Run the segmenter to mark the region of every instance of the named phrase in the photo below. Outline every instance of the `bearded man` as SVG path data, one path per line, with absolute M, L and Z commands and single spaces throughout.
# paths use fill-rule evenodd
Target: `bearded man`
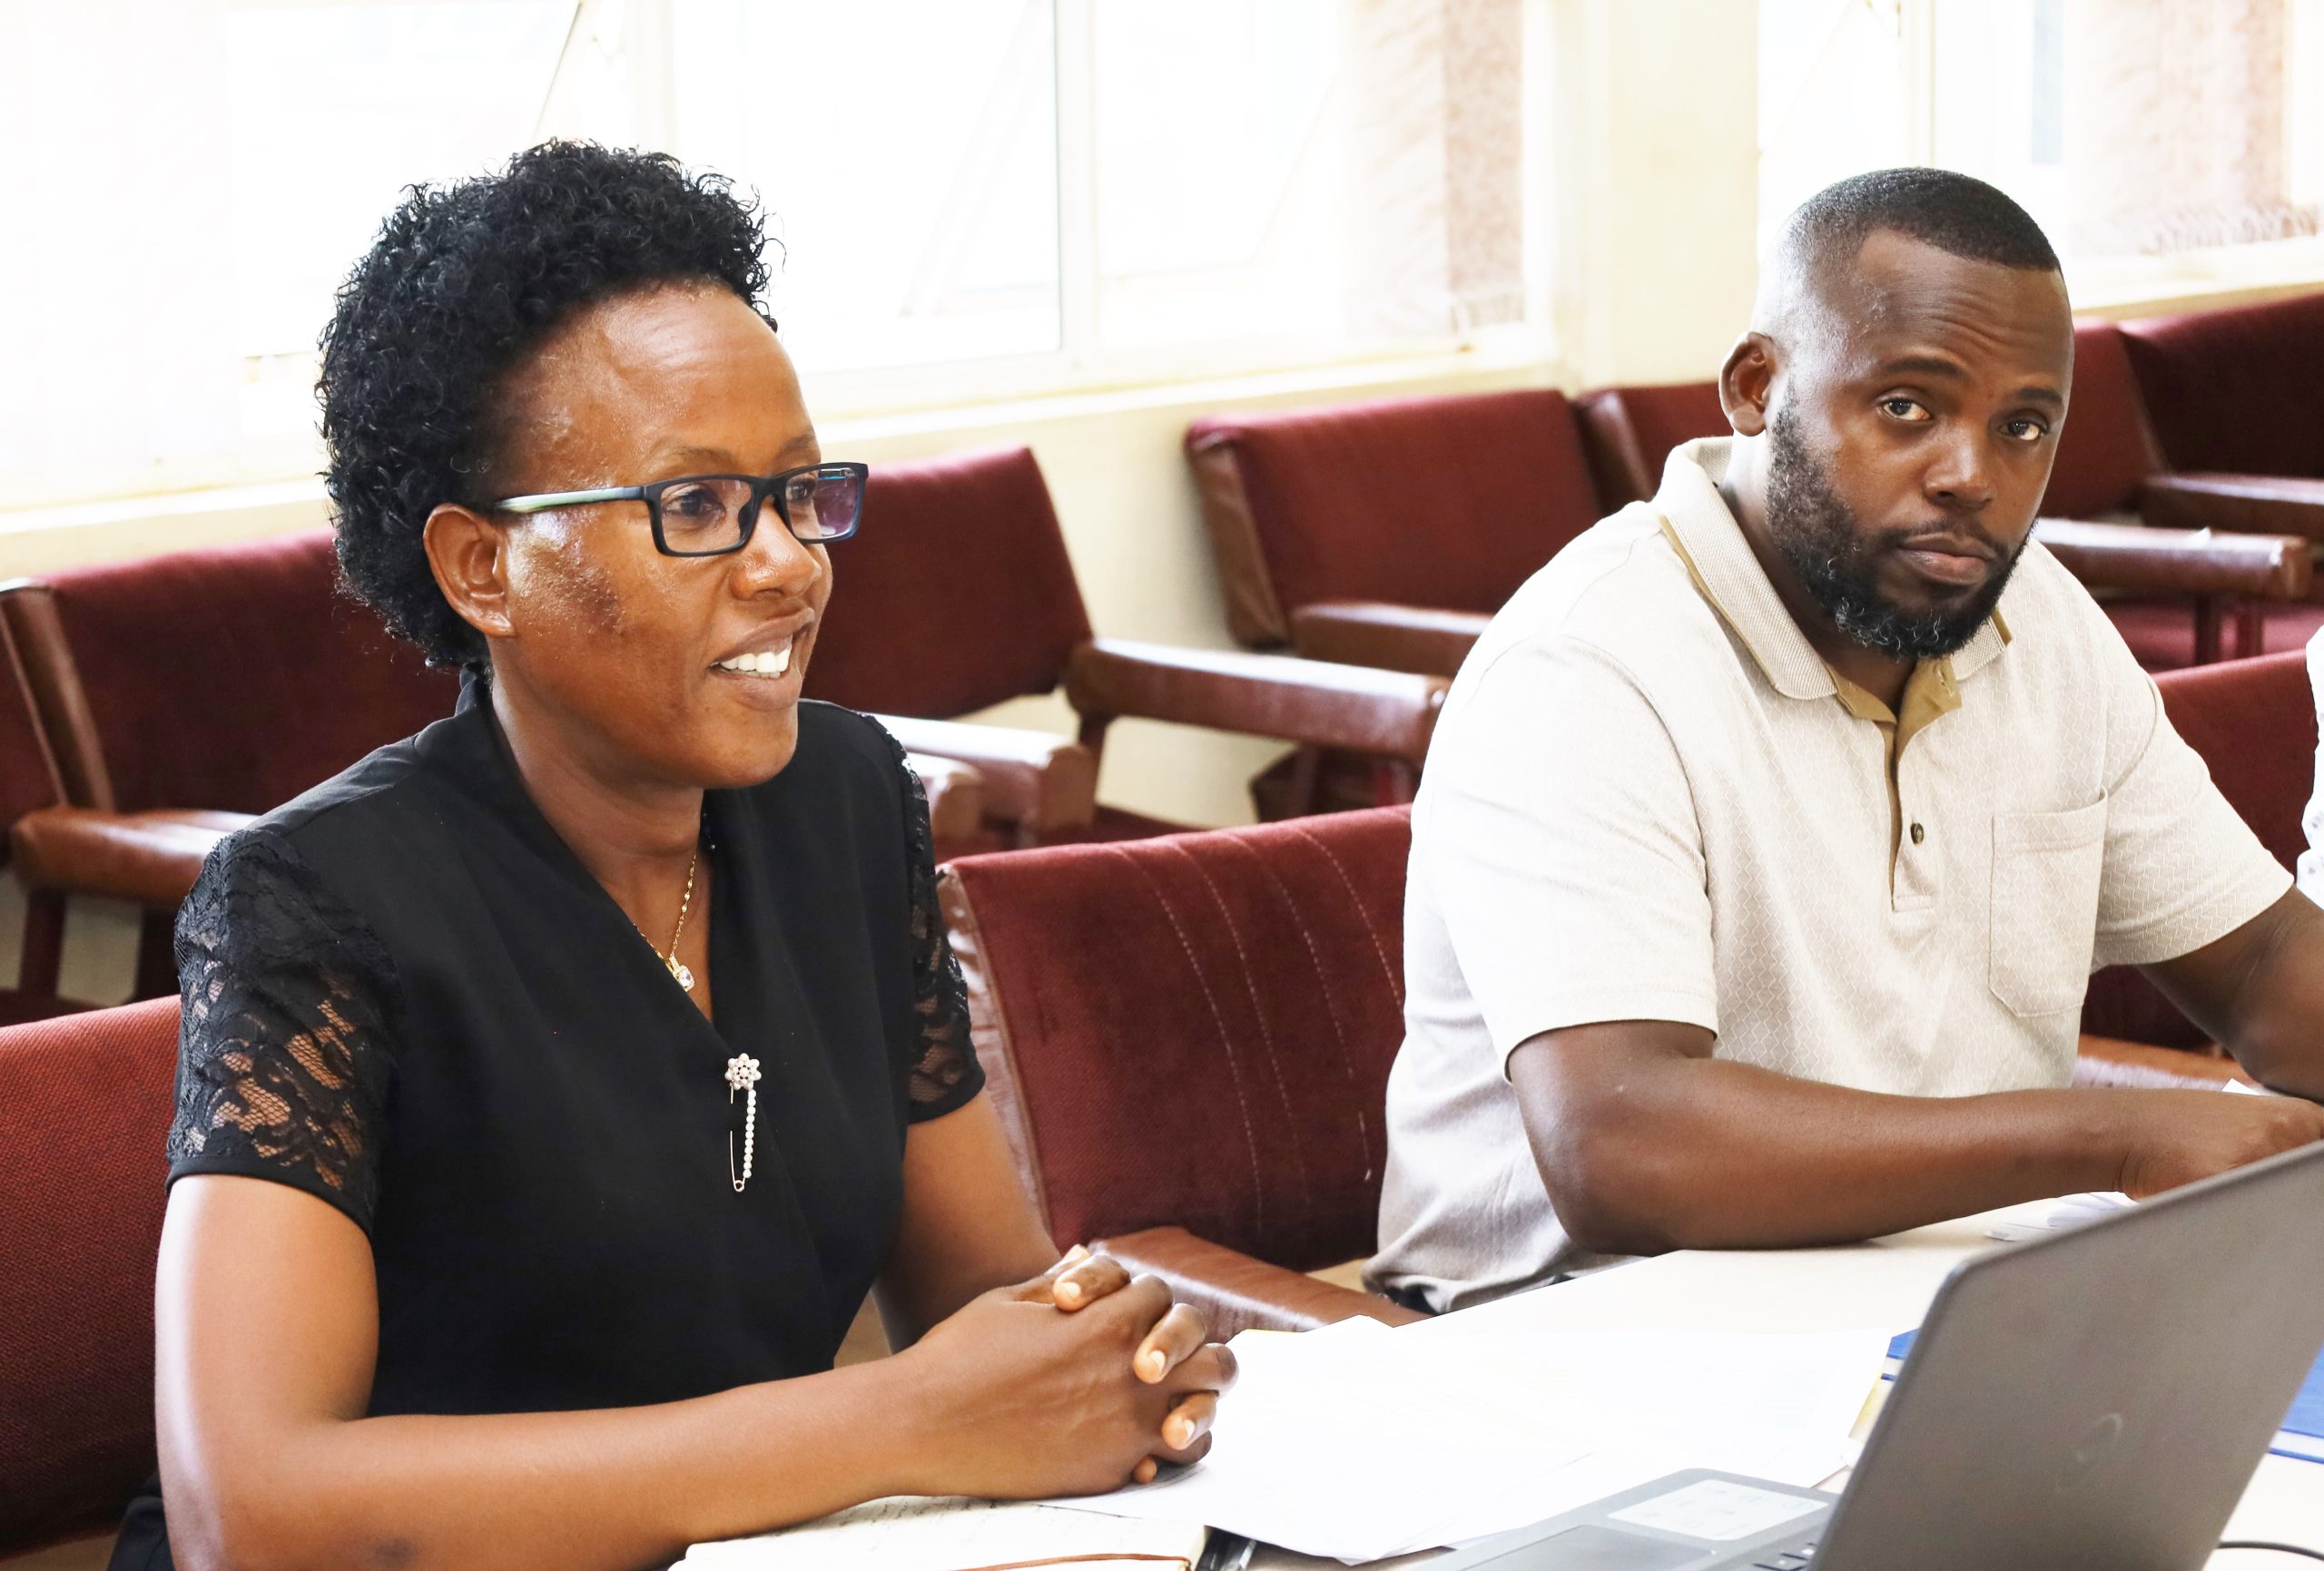
M 1414 813 L 1406 922 L 1407 1035 L 1389 1081 L 1390 1152 L 1374 1283 L 1418 1307 L 1451 1310 L 1627 1255 L 1679 1248 L 1807 1245 L 1860 1239 L 2036 1197 L 2112 1188 L 2148 1195 L 2324 1136 L 2324 919 L 2219 795 L 2101 609 L 2030 535 L 2070 401 L 2073 331 L 2057 257 L 2027 213 L 1984 183 L 1921 168 L 1866 174 L 1827 189 L 1792 217 L 1719 387 L 1734 435 L 1675 451 L 1659 494 L 1587 531 L 1516 594 L 1467 659 L 1443 712 Z M 2093 966 L 2135 964 L 2279 1096 L 2072 1087 L 2081 1006 Z

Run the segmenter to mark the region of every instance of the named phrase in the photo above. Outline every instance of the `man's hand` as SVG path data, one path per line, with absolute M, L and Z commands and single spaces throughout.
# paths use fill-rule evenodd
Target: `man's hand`
M 2120 1189 L 2138 1200 L 2248 1164 L 2280 1153 L 2324 1139 L 2324 1107 L 2291 1097 L 2242 1095 L 2201 1091 L 2139 1091 L 2118 1093 L 2139 1115 L 2122 1159 Z

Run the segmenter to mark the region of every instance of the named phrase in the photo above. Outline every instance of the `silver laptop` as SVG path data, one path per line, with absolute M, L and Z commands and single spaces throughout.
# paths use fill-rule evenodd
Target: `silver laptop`
M 1849 1482 L 1840 1497 L 1715 1472 L 1684 1472 L 1429 1563 L 1432 1571 L 1949 1571 L 1991 1566 L 2020 1571 L 2188 1571 L 2203 1566 L 2324 1343 L 2324 1144 L 2284 1154 L 2070 1231 L 1993 1251 L 1961 1264 L 1943 1284 Z

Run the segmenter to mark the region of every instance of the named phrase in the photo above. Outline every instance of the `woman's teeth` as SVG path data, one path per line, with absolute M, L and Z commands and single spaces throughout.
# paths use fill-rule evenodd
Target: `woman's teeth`
M 778 650 L 746 653 L 716 663 L 718 668 L 740 673 L 779 678 L 788 673 L 791 661 L 791 645 L 787 643 Z

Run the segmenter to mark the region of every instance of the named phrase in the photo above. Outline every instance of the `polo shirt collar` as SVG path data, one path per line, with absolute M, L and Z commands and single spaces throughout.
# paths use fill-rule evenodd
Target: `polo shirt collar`
M 1832 673 L 1784 605 L 1719 491 L 1732 448 L 1731 437 L 1690 440 L 1671 451 L 1654 506 L 1677 541 L 1701 592 L 1745 645 L 1771 685 L 1785 696 L 1803 701 L 1832 699 L 1838 695 Z M 1950 660 L 1952 678 L 1963 681 L 1996 658 L 2011 639 L 2006 623 L 1998 610 Z

